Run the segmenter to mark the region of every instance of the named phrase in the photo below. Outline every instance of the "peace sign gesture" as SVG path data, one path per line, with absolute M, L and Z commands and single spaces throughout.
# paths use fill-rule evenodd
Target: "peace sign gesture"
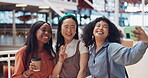
M 59 61 L 64 62 L 64 61 L 67 57 L 67 54 L 65 52 L 67 44 L 63 45 L 60 47 L 59 57 Z

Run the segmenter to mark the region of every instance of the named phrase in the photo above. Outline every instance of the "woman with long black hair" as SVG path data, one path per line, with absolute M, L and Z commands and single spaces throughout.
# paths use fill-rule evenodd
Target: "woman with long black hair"
M 12 77 L 15 78 L 45 78 L 49 77 L 52 73 L 52 71 L 54 67 L 53 59 L 54 59 L 56 55 L 54 51 L 53 52 L 52 43 L 52 30 L 50 24 L 46 22 L 40 21 L 35 22 L 31 27 L 27 38 L 27 41 L 23 47 L 16 53 L 15 58 L 15 62 L 14 73 Z M 31 58 L 33 57 L 39 57 L 41 58 L 41 62 L 40 71 L 34 71 L 32 70 L 39 69 L 34 65 L 36 64 L 31 63 Z

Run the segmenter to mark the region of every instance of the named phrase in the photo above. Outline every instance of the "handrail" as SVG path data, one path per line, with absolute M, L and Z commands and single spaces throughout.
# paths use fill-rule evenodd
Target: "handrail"
M 19 50 L 9 50 L 7 51 L 0 51 L 0 55 L 5 55 L 10 54 L 14 54 Z
M 11 73 L 10 68 L 10 60 L 15 60 L 15 57 L 14 56 L 10 57 L 10 54 L 14 54 L 19 50 L 10 50 L 6 51 L 0 51 L 0 55 L 8 55 L 8 57 L 0 57 L 0 61 L 7 61 L 8 63 L 8 78 L 11 78 L 10 73 L 11 75 L 10 71 Z

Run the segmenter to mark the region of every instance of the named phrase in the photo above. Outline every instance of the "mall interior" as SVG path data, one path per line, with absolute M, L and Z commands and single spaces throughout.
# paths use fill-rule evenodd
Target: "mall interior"
M 96 18 L 99 17 L 104 16 L 110 19 L 116 25 L 118 29 L 120 29 L 124 36 L 125 36 L 124 32 L 124 28 L 126 27 L 141 26 L 148 35 L 148 0 L 0 0 L 0 78 L 11 78 L 12 73 L 13 73 L 15 54 L 19 48 L 23 46 L 27 38 L 28 33 L 31 25 L 35 22 L 41 20 L 50 23 L 52 27 L 52 32 L 53 42 L 55 43 L 57 28 L 58 21 L 60 17 L 66 14 L 72 14 L 76 16 L 78 21 L 79 27 L 79 32 L 82 33 L 83 27 L 87 24 L 92 21 Z M 148 78 L 148 73 L 147 75 L 148 70 L 146 70 L 148 65 L 147 58 L 148 60 L 148 49 L 141 61 L 136 64 L 131 66 L 127 66 L 127 70 L 129 74 L 130 78 Z M 137 42 L 130 39 L 128 39 L 124 38 L 122 42 L 123 45 L 127 47 L 133 47 Z

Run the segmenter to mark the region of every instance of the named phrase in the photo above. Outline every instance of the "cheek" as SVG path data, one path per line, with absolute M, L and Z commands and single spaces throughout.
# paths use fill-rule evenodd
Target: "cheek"
M 72 30 L 72 33 L 76 33 L 76 28 L 70 30 Z
M 50 32 L 49 36 L 49 40 L 52 36 L 52 35 Z
M 61 29 L 61 32 L 60 32 L 62 36 L 64 35 L 65 31 L 64 29 Z
M 92 35 L 93 34 L 94 36 L 96 29 L 96 27 L 95 29 L 94 27 Z
M 107 36 L 109 36 L 109 32 L 107 28 L 105 31 L 106 31 Z

